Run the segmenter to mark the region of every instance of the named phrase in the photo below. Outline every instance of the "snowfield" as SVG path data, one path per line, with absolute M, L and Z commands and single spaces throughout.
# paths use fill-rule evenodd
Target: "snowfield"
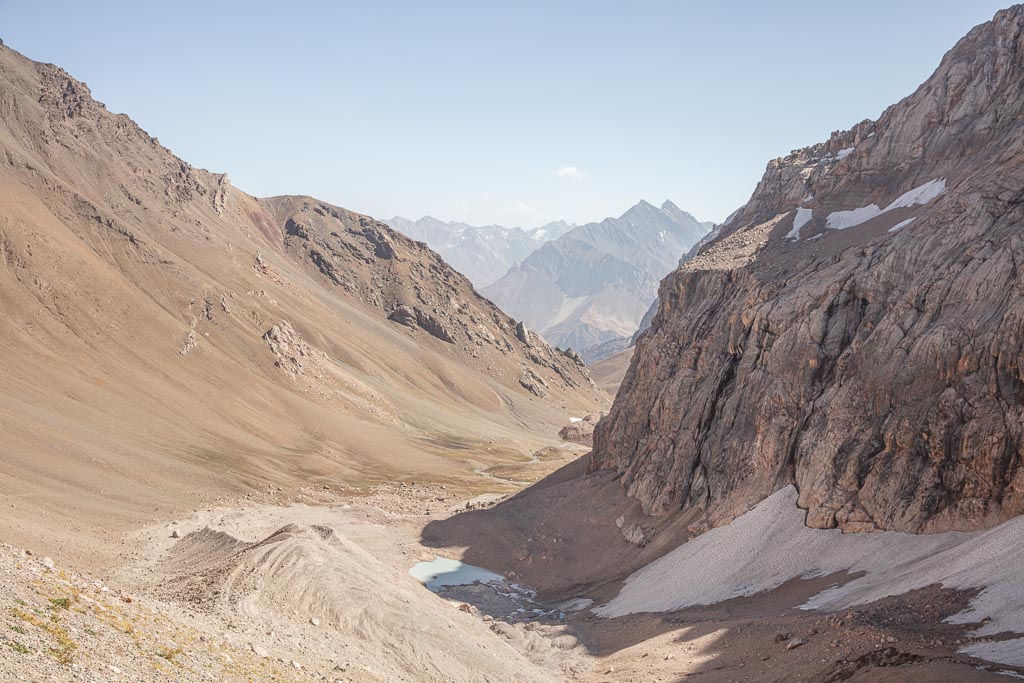
M 908 208 L 917 205 L 924 205 L 936 198 L 946 190 L 945 179 L 934 179 L 905 193 L 898 198 L 886 207 L 885 211 L 889 211 L 896 208 Z
M 789 233 L 786 235 L 786 239 L 800 239 L 800 230 L 813 218 L 813 210 L 801 207 L 796 210 L 793 226 Z
M 839 211 L 830 213 L 826 220 L 826 228 L 836 230 L 843 230 L 863 223 L 883 213 L 881 209 L 875 204 L 871 204 L 867 206 L 845 211 Z
M 928 204 L 944 192 L 946 188 L 945 179 L 934 179 L 903 194 L 883 209 L 874 204 L 850 210 L 832 212 L 826 219 L 826 225 L 827 229 L 840 230 L 850 228 L 865 222 L 894 209 Z
M 915 535 L 897 532 L 845 534 L 838 530 L 811 529 L 804 525 L 805 513 L 797 507 L 798 494 L 793 486 L 786 486 L 726 526 L 713 529 L 687 542 L 628 577 L 620 593 L 608 603 L 593 610 L 601 617 L 614 617 L 641 612 L 661 612 L 714 603 L 771 590 L 794 578 L 821 576 L 843 571 L 862 572 L 866 575 L 818 593 L 805 604 L 803 609 L 837 610 L 936 584 L 955 589 L 982 588 L 968 609 L 950 618 L 951 623 L 968 623 L 990 618 L 975 634 L 988 635 L 1009 631 L 1024 633 L 1024 583 L 1020 579 L 1020 568 L 1024 563 L 1024 515 L 987 531 Z M 978 643 L 965 646 L 964 652 L 1009 665 L 1024 665 L 1024 638 L 994 643 Z

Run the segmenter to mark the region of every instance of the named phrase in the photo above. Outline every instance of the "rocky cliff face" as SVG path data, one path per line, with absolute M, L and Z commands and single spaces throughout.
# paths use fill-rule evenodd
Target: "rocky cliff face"
M 690 507 L 704 512 L 698 527 L 723 523 L 787 484 L 796 484 L 809 526 L 850 530 L 892 529 L 919 532 L 983 527 L 1024 512 L 1024 170 L 1024 7 L 1017 5 L 971 31 L 945 57 L 936 71 L 915 93 L 871 120 L 771 163 L 747 204 L 722 226 L 716 238 L 660 284 L 658 313 L 641 339 L 613 408 L 596 429 L 593 469 L 617 469 L 625 490 L 655 516 Z

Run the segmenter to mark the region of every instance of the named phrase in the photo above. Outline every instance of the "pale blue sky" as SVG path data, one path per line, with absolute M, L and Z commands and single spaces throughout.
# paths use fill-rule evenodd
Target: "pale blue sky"
M 720 220 L 747 199 L 768 160 L 874 116 L 923 82 L 958 38 L 1008 3 L 981 0 L 743 1 L 726 2 L 640 1 L 454 2 L 174 1 L 170 2 L 0 0 L 0 38 L 33 59 L 57 63 L 82 81 L 113 111 L 127 113 L 174 152 L 196 166 L 229 173 L 235 186 L 259 196 L 300 192 L 382 218 L 430 214 L 440 218 L 531 227 L 558 217 L 581 223 L 620 213 L 642 197 L 657 203 L 667 197 L 704 220 Z

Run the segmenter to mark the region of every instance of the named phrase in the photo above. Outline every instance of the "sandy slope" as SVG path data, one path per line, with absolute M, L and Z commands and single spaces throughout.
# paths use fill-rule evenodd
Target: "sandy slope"
M 292 494 L 298 486 L 432 477 L 476 492 L 492 485 L 473 474 L 476 468 L 520 460 L 544 445 L 557 443 L 556 433 L 568 415 L 604 407 L 608 402 L 577 363 L 535 338 L 519 339 L 512 322 L 433 252 L 371 219 L 307 197 L 253 198 L 232 186 L 226 177 L 190 167 L 123 115 L 113 115 L 91 97 L 87 88 L 53 65 L 38 64 L 0 45 L 0 361 L 0 492 L 5 508 L 0 518 L 0 539 L 31 546 L 82 567 L 112 562 L 123 531 L 215 502 L 240 499 L 273 486 Z
M 547 681 L 562 677 L 561 660 L 527 657 L 513 646 L 524 636 L 492 632 L 481 619 L 428 592 L 406 572 L 420 554 L 406 529 L 410 518 L 388 510 L 398 499 L 386 493 L 368 498 L 350 498 L 333 506 L 267 506 L 207 509 L 173 524 L 161 524 L 131 535 L 139 558 L 105 582 L 46 565 L 40 555 L 27 556 L 11 547 L 0 548 L 0 600 L 12 628 L 0 636 L 0 680 L 192 681 L 213 680 L 242 681 Z M 434 487 L 400 497 L 406 502 L 435 497 L 444 490 Z M 179 529 L 180 539 L 171 538 L 171 529 Z

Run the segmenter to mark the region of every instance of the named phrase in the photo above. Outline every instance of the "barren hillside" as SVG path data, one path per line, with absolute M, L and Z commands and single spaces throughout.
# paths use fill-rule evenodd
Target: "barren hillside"
M 5 322 L 0 329 L 0 424 L 3 436 L 0 491 L 11 506 L 0 525 L 9 541 L 61 546 L 63 554 L 89 555 L 105 533 L 224 495 L 239 496 L 259 490 L 430 476 L 480 486 L 475 467 L 523 457 L 553 438 L 569 412 L 598 409 L 607 403 L 578 362 L 555 351 L 475 293 L 471 285 L 430 250 L 370 218 L 306 197 L 253 198 L 231 185 L 227 176 L 193 168 L 123 115 L 112 114 L 92 98 L 88 88 L 55 66 L 31 61 L 0 46 L 0 308 Z M 74 539 L 62 539 L 66 525 L 78 531 Z

